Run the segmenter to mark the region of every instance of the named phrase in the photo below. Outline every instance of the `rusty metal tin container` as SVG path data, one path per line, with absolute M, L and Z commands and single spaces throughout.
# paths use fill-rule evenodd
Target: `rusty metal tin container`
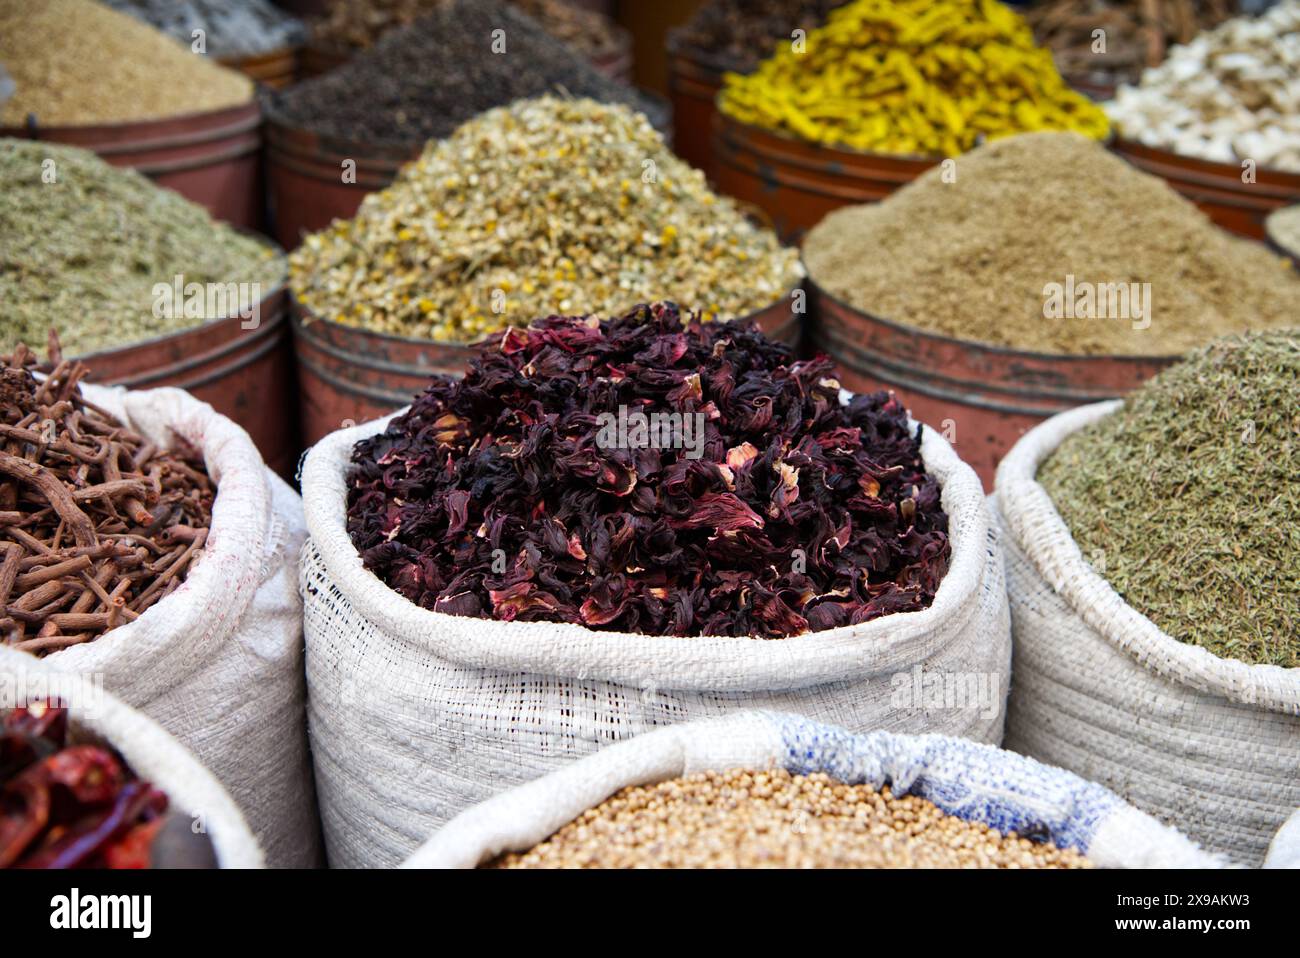
M 1091 356 L 1026 352 L 943 336 L 875 317 L 846 304 L 805 280 L 810 296 L 810 336 L 815 346 L 836 360 L 842 385 L 853 393 L 892 389 L 910 410 L 913 417 L 947 433 L 961 457 L 973 467 L 990 492 L 999 460 L 1029 428 L 1058 413 L 1081 405 L 1121 397 L 1179 359 L 1175 356 Z
M 332 139 L 306 130 L 286 126 L 269 119 L 266 126 L 266 173 L 274 236 L 285 249 L 295 249 L 304 233 L 319 230 L 336 218 L 351 218 L 366 195 L 389 186 L 403 164 L 418 157 L 422 146 L 382 147 Z M 355 163 L 354 182 L 344 182 L 344 163 L 349 160 Z
M 474 344 L 444 343 L 374 332 L 318 318 L 294 299 L 292 323 L 304 443 L 310 445 L 346 424 L 376 419 L 408 404 L 425 389 L 432 375 L 462 376 L 477 348 Z M 788 294 L 775 303 L 744 318 L 755 321 L 772 338 L 798 348 L 802 328 L 801 317 L 794 312 L 794 297 Z
M 91 382 L 145 389 L 167 386 L 181 387 L 246 429 L 269 466 L 282 476 L 292 477 L 299 449 L 295 374 L 287 313 L 288 297 L 284 284 L 279 284 L 261 299 L 256 328 L 245 329 L 246 320 L 238 316 L 208 322 L 200 326 L 119 348 L 80 356 L 91 369 Z
M 98 125 L 42 127 L 38 125 L 0 128 L 0 136 L 49 141 L 90 150 L 112 165 L 133 168 L 163 187 L 169 188 L 206 207 L 215 218 L 243 227 L 258 228 L 262 218 L 262 194 L 260 174 L 261 110 L 256 100 L 226 109 L 140 122 Z
M 1254 239 L 1265 239 L 1264 220 L 1273 210 L 1300 202 L 1300 174 L 1262 168 L 1255 169 L 1255 183 L 1242 182 L 1243 169 L 1240 164 L 1222 163 L 1184 156 L 1165 150 L 1146 146 L 1135 141 L 1117 137 L 1111 148 L 1143 171 L 1162 177 L 1175 190 L 1198 205 L 1217 225 L 1234 233 Z
M 219 61 L 225 66 L 237 70 L 257 82 L 271 89 L 281 89 L 292 84 L 297 76 L 298 51 L 296 47 L 285 47 L 259 54 L 247 56 L 223 58 Z
M 743 124 L 719 110 L 715 114 L 713 163 L 718 190 L 767 211 L 782 239 L 793 242 L 830 212 L 843 206 L 879 201 L 942 161 L 940 157 L 895 156 L 852 151 L 815 144 Z
M 667 88 L 673 114 L 673 136 L 675 151 L 691 165 L 701 170 L 712 180 L 715 176 L 713 132 L 717 98 L 726 68 L 681 42 L 675 31 L 668 36 Z

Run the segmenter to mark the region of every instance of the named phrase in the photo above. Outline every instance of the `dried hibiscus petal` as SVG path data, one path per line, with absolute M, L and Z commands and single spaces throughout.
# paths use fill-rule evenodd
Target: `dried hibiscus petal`
M 546 620 L 648 634 L 784 637 L 927 608 L 949 565 L 950 547 L 939 488 L 920 456 L 920 434 L 892 394 L 863 395 L 843 405 L 831 362 L 824 357 L 797 362 L 789 350 L 741 323 L 701 323 L 667 303 L 639 307 L 614 320 L 553 316 L 487 339 L 462 380 L 439 378 L 381 433 L 355 445 L 349 479 L 347 529 L 367 568 L 408 599 L 436 612 L 505 620 Z

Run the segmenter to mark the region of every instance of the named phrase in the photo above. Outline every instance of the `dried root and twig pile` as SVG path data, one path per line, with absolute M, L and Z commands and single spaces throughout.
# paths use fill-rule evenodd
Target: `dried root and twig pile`
M 40 655 L 92 640 L 139 615 L 178 587 L 200 556 L 208 534 L 215 490 L 196 451 L 178 439 L 177 448 L 164 451 L 82 396 L 78 385 L 90 371 L 81 361 L 61 359 L 56 337 L 50 336 L 51 370 L 42 380 L 33 374 L 37 356 L 20 344 L 0 369 L 0 642 Z
M 1039 42 L 1051 47 L 1059 70 L 1068 77 L 1092 77 L 1114 83 L 1136 81 L 1144 68 L 1156 66 L 1163 62 L 1169 46 L 1190 41 L 1199 32 L 1238 14 L 1241 8 L 1238 0 L 1051 0 L 1028 9 L 1025 14 Z M 1105 30 L 1106 48 L 1104 53 L 1094 50 L 1095 30 Z

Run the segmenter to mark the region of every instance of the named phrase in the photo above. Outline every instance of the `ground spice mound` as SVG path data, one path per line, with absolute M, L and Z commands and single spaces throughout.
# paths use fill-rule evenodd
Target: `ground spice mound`
M 68 354 L 79 355 L 122 346 L 224 317 L 206 315 L 207 303 L 194 299 L 189 317 L 179 308 L 155 312 L 155 283 L 171 286 L 179 273 L 187 283 L 260 283 L 263 296 L 283 280 L 286 265 L 279 251 L 213 220 L 204 208 L 158 186 L 133 170 L 113 167 L 87 151 L 41 142 L 0 138 L 0 305 L 0 343 L 45 342 L 50 327 L 57 326 Z
M 650 635 L 721 635 L 777 638 L 927 608 L 948 566 L 951 551 L 938 486 L 919 456 L 920 425 L 913 430 L 901 405 L 889 394 L 862 395 L 843 407 L 830 360 L 795 362 L 789 349 L 738 323 L 684 323 L 672 303 L 640 307 L 613 321 L 555 316 L 490 339 L 461 381 L 441 377 L 383 432 L 356 444 L 349 479 L 347 529 L 367 568 L 412 602 L 434 611 L 501 620 L 546 620 Z
M 914 795 L 895 796 L 888 787 L 878 791 L 867 785 L 844 785 L 824 774 L 796 775 L 776 769 L 765 771 L 702 772 L 652 785 L 626 787 L 526 852 L 505 854 L 487 866 L 496 868 L 1091 868 L 1091 863 L 1076 851 L 997 832 L 985 825 L 951 816 L 929 801 Z
M 1226 233 L 1159 179 L 1139 171 L 1098 144 L 1078 135 L 1043 132 L 994 141 L 954 161 L 955 182 L 946 182 L 943 168 L 934 168 L 880 203 L 845 208 L 829 214 L 804 240 L 804 257 L 811 279 L 833 296 L 877 317 L 958 338 L 1043 353 L 1177 355 L 1225 333 L 1294 325 L 1300 284 L 1294 271 L 1260 245 Z M 1083 283 L 1150 283 L 1150 326 L 1141 330 L 1139 318 L 1045 318 L 1046 285 L 1065 284 L 1070 276 Z
M 752 71 L 763 58 L 771 55 L 780 41 L 790 42 L 794 29 L 810 31 L 824 23 L 831 10 L 843 4 L 845 0 L 712 0 L 700 6 L 687 23 L 672 33 L 673 44 L 704 54 L 724 68 L 744 73 Z
M 734 203 L 710 192 L 702 175 L 674 155 L 644 118 L 623 107 L 546 96 L 489 112 L 459 128 L 448 140 L 429 144 L 420 160 L 407 166 L 388 189 L 366 197 L 356 217 L 309 236 L 290 258 L 293 293 L 319 317 L 389 333 L 447 341 L 467 341 L 538 316 L 582 310 L 606 314 L 655 298 L 669 298 L 712 317 L 736 318 L 780 301 L 801 277 L 797 251 L 782 247 L 773 232 L 750 224 Z
M 0 125 L 23 125 L 32 114 L 40 125 L 74 125 L 139 121 L 238 106 L 253 98 L 253 81 L 191 52 L 188 48 L 132 17 L 87 0 L 0 0 L 0 61 L 17 86 L 13 97 L 0 105 Z
M 749 75 L 726 74 L 718 108 L 741 122 L 821 143 L 886 154 L 956 156 L 985 140 L 1031 130 L 1073 130 L 1101 139 L 1109 132 L 1105 111 L 1066 85 L 1047 50 L 1036 47 L 1031 31 L 1020 14 L 995 0 L 855 0 L 831 12 L 826 24 L 802 38 L 782 43 Z
M 1066 439 L 1041 468 L 1038 476 L 1086 558 L 1126 601 L 1171 636 L 1219 655 L 1255 664 L 1300 667 L 1300 404 L 1300 329 L 1221 340 L 1167 370 L 1130 395 L 1120 410 Z
M 578 51 L 551 36 L 530 17 L 501 0 L 452 0 L 404 28 L 389 34 L 347 64 L 276 95 L 269 110 L 276 121 L 353 143 L 400 145 L 418 144 L 448 136 L 462 123 L 491 108 L 525 98 L 560 92 L 610 103 L 621 103 L 652 116 L 658 126 L 664 125 L 659 106 L 630 87 L 605 77 Z M 492 45 L 504 41 L 504 50 Z

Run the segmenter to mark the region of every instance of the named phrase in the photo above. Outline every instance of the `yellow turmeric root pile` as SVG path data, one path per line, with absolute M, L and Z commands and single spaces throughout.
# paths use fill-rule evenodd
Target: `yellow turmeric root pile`
M 1063 82 L 1049 51 L 1035 46 L 1031 30 L 1020 15 L 996 0 L 857 0 L 832 12 L 826 24 L 803 38 L 794 35 L 750 75 L 726 74 L 720 108 L 738 121 L 817 142 L 879 153 L 955 156 L 986 140 L 1032 130 L 1070 130 L 1102 140 L 1109 131 L 1104 111 Z

